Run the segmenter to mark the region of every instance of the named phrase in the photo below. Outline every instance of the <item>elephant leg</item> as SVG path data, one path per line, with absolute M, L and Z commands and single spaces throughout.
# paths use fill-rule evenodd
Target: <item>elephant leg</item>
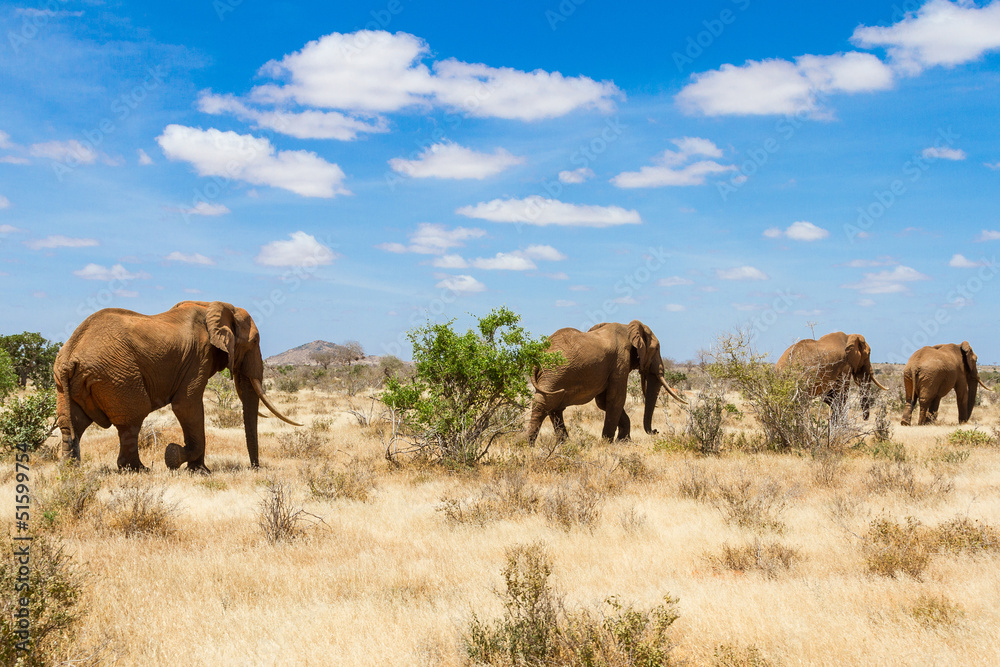
M 618 440 L 630 440 L 630 419 L 626 410 L 623 409 L 618 422 Z
M 608 440 L 613 440 L 616 436 L 620 440 L 626 440 L 630 438 L 630 425 L 624 410 L 626 394 L 624 388 L 626 384 L 622 383 L 622 389 L 618 391 L 608 390 L 605 394 L 605 418 L 601 436 Z M 623 431 L 619 429 L 623 415 L 625 419 Z
M 204 406 L 200 396 L 195 400 L 178 401 L 171 404 L 172 409 L 182 428 L 185 443 L 183 449 L 174 443 L 169 444 L 165 453 L 165 462 L 169 468 L 176 469 L 182 462 L 187 462 L 188 469 L 193 471 L 210 472 L 204 463 L 205 446 Z
M 563 408 L 551 412 L 550 417 L 556 435 L 559 442 L 565 441 L 569 437 L 568 430 L 565 424 Z
M 80 440 L 83 434 L 92 422 L 90 418 L 80 406 L 61 393 L 58 398 L 58 422 L 62 441 L 60 455 L 61 460 L 71 459 L 79 462 L 81 458 L 80 447 Z
M 927 410 L 928 414 L 928 423 L 936 423 L 941 400 L 941 397 L 935 397 L 929 401 Z M 959 409 L 959 423 L 963 422 L 962 414 L 963 410 L 960 404 Z
M 544 401 L 537 393 L 534 398 L 532 405 L 527 432 L 528 444 L 533 445 L 537 439 L 538 433 L 543 422 L 548 413 L 545 407 Z
M 920 406 L 918 425 L 924 425 L 929 423 L 928 416 L 930 401 L 922 398 L 919 400 Z
M 136 425 L 116 425 L 119 436 L 120 448 L 117 463 L 119 470 L 125 470 L 144 471 L 149 469 L 141 463 L 138 451 L 138 437 L 141 426 L 141 422 Z

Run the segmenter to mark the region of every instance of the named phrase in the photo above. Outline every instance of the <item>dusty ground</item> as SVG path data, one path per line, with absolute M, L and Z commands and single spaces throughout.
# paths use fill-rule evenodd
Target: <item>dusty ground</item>
M 685 414 L 675 405 L 655 415 L 656 437 L 634 427 L 631 443 L 600 443 L 601 414 L 591 405 L 567 411 L 572 441 L 554 451 L 548 422 L 534 451 L 514 439 L 496 449 L 494 463 L 473 471 L 453 471 L 418 463 L 388 464 L 380 426 L 362 427 L 346 409 L 370 407 L 362 399 L 304 390 L 294 394 L 272 393 L 281 409 L 308 426 L 299 430 L 273 419 L 261 421 L 261 470 L 249 470 L 241 428 L 208 427 L 208 476 L 166 470 L 162 448 L 181 434 L 168 409 L 150 416 L 158 440 L 141 452 L 150 474 L 125 476 L 112 469 L 117 453 L 116 433 L 93 428 L 82 438 L 83 470 L 101 485 L 96 499 L 79 518 L 33 516 L 34 528 L 57 536 L 85 573 L 84 621 L 67 658 L 94 658 L 107 665 L 461 665 L 461 636 L 474 612 L 483 619 L 497 616 L 505 549 L 541 541 L 553 561 L 552 582 L 569 607 L 597 608 L 611 594 L 638 607 L 652 607 L 668 593 L 679 598 L 680 619 L 673 625 L 674 656 L 691 664 L 712 664 L 720 645 L 751 651 L 772 664 L 1000 664 L 1000 574 L 997 552 L 935 553 L 919 576 L 873 574 L 866 563 L 865 539 L 873 520 L 914 518 L 932 528 L 957 517 L 1000 527 L 1000 450 L 993 444 L 948 442 L 958 427 L 954 399 L 944 402 L 938 425 L 903 428 L 893 414 L 895 449 L 864 446 L 824 462 L 805 454 L 725 452 L 709 458 L 670 444 L 663 435 L 683 429 Z M 283 483 L 300 515 L 300 536 L 272 544 L 259 526 L 263 503 L 273 496 L 273 482 Z M 169 511 L 148 525 L 151 534 L 128 535 L 115 504 L 127 488 L 137 488 Z M 739 571 L 726 562 L 723 548 L 756 544 L 780 546 L 793 555 L 789 567 L 763 562 Z M 745 528 L 727 519 L 727 504 L 709 499 L 743 481 L 763 502 Z M 37 502 L 52 498 L 58 485 L 56 463 L 35 458 L 32 467 Z M 988 434 L 1000 415 L 1000 406 L 985 401 L 969 426 Z M 918 610 L 930 598 L 948 613 L 929 618 Z M 1 493 L 13 497 L 13 463 L 7 463 Z M 753 428 L 749 415 L 729 426 L 730 431 Z M 629 404 L 634 424 L 641 423 L 641 405 Z

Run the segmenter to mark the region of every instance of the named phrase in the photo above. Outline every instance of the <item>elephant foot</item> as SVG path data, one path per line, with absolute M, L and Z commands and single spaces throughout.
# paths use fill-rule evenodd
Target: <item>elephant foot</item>
M 120 472 L 149 472 L 149 468 L 142 464 L 141 461 L 135 462 L 119 463 L 118 466 Z
M 211 471 L 207 467 L 203 461 L 198 462 L 188 462 L 187 468 L 189 472 L 204 475 L 210 475 Z
M 168 469 L 175 470 L 179 468 L 187 459 L 183 447 L 176 443 L 169 443 L 166 448 L 164 454 L 164 460 Z

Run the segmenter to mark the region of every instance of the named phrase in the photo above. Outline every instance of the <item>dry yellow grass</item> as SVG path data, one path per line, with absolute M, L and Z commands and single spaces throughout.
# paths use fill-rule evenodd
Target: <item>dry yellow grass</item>
M 676 658 L 711 665 L 718 646 L 752 647 L 773 664 L 1000 664 L 998 554 L 934 555 L 920 579 L 869 574 L 860 542 L 872 521 L 880 517 L 938 525 L 959 515 L 1000 527 L 1000 448 L 970 446 L 967 458 L 942 456 L 964 447 L 947 444 L 958 418 L 953 398 L 942 405 L 939 425 L 894 429 L 915 481 L 930 484 L 937 473 L 951 488 L 914 495 L 890 488 L 871 488 L 871 468 L 886 461 L 864 453 L 849 454 L 822 484 L 810 456 L 734 453 L 703 459 L 690 452 L 656 450 L 656 438 L 634 427 L 632 443 L 599 443 L 602 414 L 590 405 L 566 411 L 571 434 L 586 445 L 580 453 L 531 462 L 520 471 L 540 496 L 588 477 L 602 493 L 596 522 L 566 526 L 536 510 L 481 521 L 451 522 L 441 510 L 443 498 L 474 500 L 501 474 L 499 464 L 464 473 L 417 465 L 390 466 L 376 428 L 358 426 L 344 396 L 304 391 L 291 396 L 276 393 L 278 406 L 304 423 L 329 418 L 329 429 L 314 429 L 320 443 L 309 458 L 282 455 L 282 437 L 295 429 L 275 419 L 261 421 L 260 470 L 250 471 L 241 429 L 208 428 L 208 477 L 165 469 L 162 448 L 181 434 L 168 410 L 149 417 L 162 428 L 159 444 L 142 452 L 152 471 L 137 482 L 163 491 L 163 502 L 174 505 L 168 532 L 127 537 L 98 516 L 117 488 L 136 483 L 133 476 L 106 471 L 95 506 L 83 518 L 53 527 L 88 575 L 84 604 L 89 609 L 69 658 L 97 655 L 102 665 L 461 665 L 460 637 L 473 612 L 486 620 L 502 613 L 497 595 L 507 547 L 543 541 L 553 561 L 553 584 L 569 607 L 597 608 L 610 594 L 644 609 L 658 604 L 667 592 L 679 598 L 680 619 L 672 626 Z M 780 528 L 742 527 L 728 521 L 718 505 L 682 496 L 678 483 L 690 465 L 715 480 L 768 478 L 787 495 Z M 261 532 L 257 518 L 271 479 L 287 484 L 296 507 L 306 511 L 301 538 L 271 544 Z M 796 551 L 789 570 L 736 572 L 717 565 L 724 547 L 752 544 L 757 539 Z M 309 494 L 308 475 L 325 464 L 332 470 L 364 470 L 371 478 L 367 500 Z M 113 467 L 117 451 L 116 432 L 91 429 L 81 442 L 85 469 Z M 37 494 L 54 481 L 55 463 L 36 461 L 32 466 Z M 1000 415 L 1000 405 L 985 405 L 973 415 L 987 433 Z M 513 440 L 496 456 L 532 460 Z M 629 454 L 644 468 L 634 475 L 618 459 Z M 684 415 L 674 404 L 668 423 L 682 429 Z M 552 440 L 551 426 L 545 424 L 536 455 Z M 13 497 L 13 481 L 5 474 L 1 493 Z M 653 423 L 664 431 L 664 412 L 658 411 Z

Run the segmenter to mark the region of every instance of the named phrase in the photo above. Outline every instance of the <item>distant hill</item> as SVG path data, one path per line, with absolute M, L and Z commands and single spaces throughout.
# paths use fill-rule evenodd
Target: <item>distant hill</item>
M 347 351 L 344 346 L 321 340 L 316 340 L 264 359 L 266 363 L 272 366 L 282 366 L 286 365 L 301 366 L 316 366 L 321 365 L 311 356 L 319 352 L 330 352 L 335 353 Z M 371 355 L 366 355 L 353 362 L 368 365 L 377 364 L 382 357 Z

